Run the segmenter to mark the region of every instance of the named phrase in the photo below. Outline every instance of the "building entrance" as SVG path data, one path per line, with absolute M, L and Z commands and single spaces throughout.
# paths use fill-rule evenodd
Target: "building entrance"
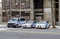
M 38 21 L 43 20 L 43 1 L 45 0 L 35 0 L 33 1 L 34 5 L 34 20 Z
M 56 23 L 54 24 L 58 25 L 59 19 L 59 0 L 55 0 L 55 21 Z

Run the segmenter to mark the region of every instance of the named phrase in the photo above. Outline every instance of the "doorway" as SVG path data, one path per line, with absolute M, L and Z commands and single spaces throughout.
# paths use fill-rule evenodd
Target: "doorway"
M 54 24 L 58 25 L 59 19 L 59 0 L 55 0 L 55 21 L 56 23 Z
M 37 21 L 44 20 L 43 19 L 43 6 L 44 2 L 43 4 L 44 0 L 33 0 L 34 8 L 34 20 Z M 39 19 L 40 20 L 38 20 L 38 19 Z

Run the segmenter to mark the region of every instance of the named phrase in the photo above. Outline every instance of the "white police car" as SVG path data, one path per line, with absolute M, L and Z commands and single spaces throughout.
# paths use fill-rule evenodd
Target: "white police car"
M 35 28 L 35 23 L 37 22 L 33 21 L 29 21 L 21 26 L 24 28 Z
M 25 19 L 21 18 L 13 18 L 9 20 L 7 24 L 8 27 L 10 28 L 11 27 L 15 27 L 13 28 L 18 27 L 22 27 L 22 24 L 26 23 Z
M 47 21 L 43 21 L 36 23 L 36 27 L 35 25 L 36 28 L 46 29 L 50 28 L 50 23 Z

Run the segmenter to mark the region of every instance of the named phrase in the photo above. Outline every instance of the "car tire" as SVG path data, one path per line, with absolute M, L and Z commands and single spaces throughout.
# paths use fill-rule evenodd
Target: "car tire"
M 17 26 L 12 26 L 13 28 L 17 28 Z
M 48 29 L 47 25 L 45 28 L 46 29 Z
M 10 26 L 7 27 L 10 28 Z
M 48 28 L 49 30 L 50 26 L 50 24 Z
M 31 24 L 31 28 L 34 28 L 33 24 L 32 26 Z
M 16 28 L 21 28 L 23 26 L 19 26 L 17 23 Z
M 22 27 L 25 29 L 27 27 Z

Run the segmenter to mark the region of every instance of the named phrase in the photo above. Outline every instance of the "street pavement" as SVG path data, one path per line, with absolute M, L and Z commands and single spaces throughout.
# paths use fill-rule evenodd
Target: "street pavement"
M 7 27 L 7 23 L 0 23 L 0 28 L 6 28 Z
M 0 30 L 0 39 L 60 39 L 60 29 L 28 29 L 16 28 L 0 28 L 1 29 L 3 30 Z
M 52 25 L 49 29 L 34 29 L 36 28 L 32 29 L 28 29 L 18 28 L 9 28 L 5 25 L 4 24 L 2 25 L 1 23 L 0 28 L 0 39 L 60 39 L 60 27 L 59 26 L 55 26 L 58 28 L 56 29 L 52 29 Z M 3 27 L 2 28 L 2 26 L 3 26 Z
M 0 39 L 60 39 L 60 34 L 43 34 L 39 33 L 41 34 L 30 33 L 26 33 L 14 32 L 0 32 Z

